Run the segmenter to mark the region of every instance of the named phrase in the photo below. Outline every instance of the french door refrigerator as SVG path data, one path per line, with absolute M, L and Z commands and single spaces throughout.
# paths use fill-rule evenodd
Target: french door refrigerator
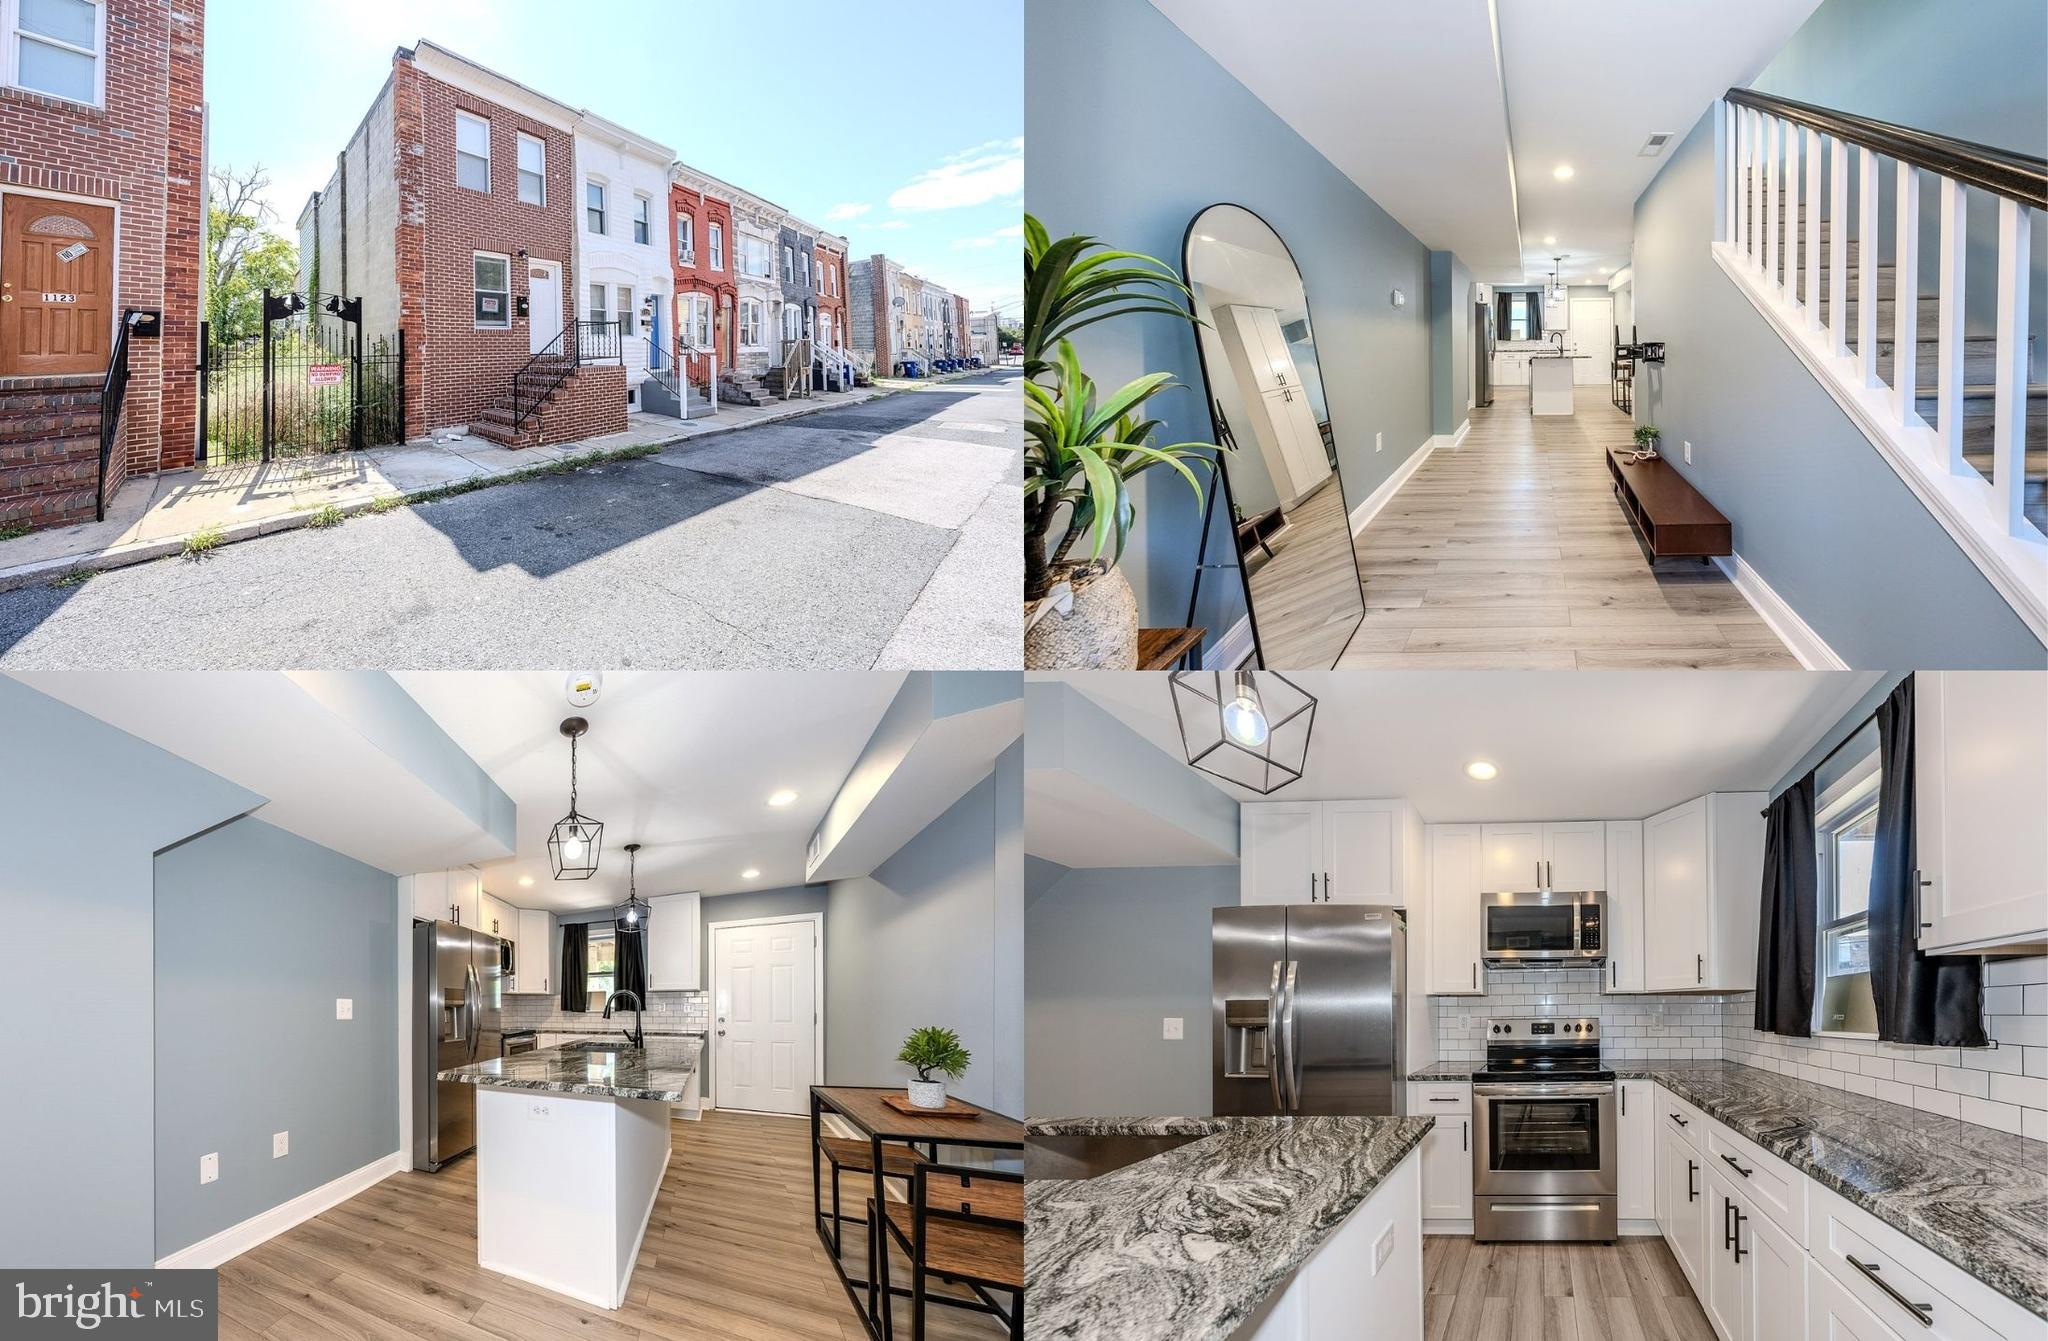
M 1212 914 L 1213 1112 L 1217 1115 L 1393 1115 L 1403 1113 L 1405 1088 L 1401 1065 L 1404 1001 L 1405 929 L 1401 910 L 1382 906 L 1313 904 L 1216 908 Z
M 448 1161 L 475 1148 L 475 1086 L 436 1080 L 437 1072 L 501 1056 L 503 985 L 501 945 L 497 938 L 447 921 L 414 923 L 413 974 L 413 1168 L 435 1172 Z

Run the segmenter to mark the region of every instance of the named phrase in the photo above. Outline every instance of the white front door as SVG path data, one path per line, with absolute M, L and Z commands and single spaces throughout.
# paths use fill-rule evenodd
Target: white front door
M 555 261 L 529 261 L 528 288 L 529 310 L 530 352 L 537 354 L 550 346 L 560 335 L 563 327 L 563 312 L 560 265 Z
M 1574 382 L 1579 385 L 1596 385 L 1605 383 L 1610 379 L 1614 344 L 1614 306 L 1612 297 L 1575 297 L 1570 302 L 1570 332 L 1576 352 L 1584 357 L 1573 364 Z
M 801 1115 L 808 1112 L 808 1087 L 815 1082 L 817 989 L 814 922 L 803 920 L 715 928 L 713 937 L 714 1087 L 716 1107 Z

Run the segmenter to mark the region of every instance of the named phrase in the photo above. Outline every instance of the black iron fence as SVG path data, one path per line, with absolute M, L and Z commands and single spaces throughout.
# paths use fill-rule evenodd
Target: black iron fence
M 333 295 L 265 292 L 261 334 L 238 342 L 215 342 L 202 326 L 203 351 L 200 402 L 202 463 L 212 465 L 359 450 L 404 440 L 404 332 L 365 341 L 359 300 Z

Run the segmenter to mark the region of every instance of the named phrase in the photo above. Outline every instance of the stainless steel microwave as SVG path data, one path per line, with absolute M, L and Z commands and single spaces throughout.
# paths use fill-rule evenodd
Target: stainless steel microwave
M 1485 962 L 1493 966 L 1596 964 L 1605 962 L 1604 895 L 1598 891 L 1573 893 L 1547 891 L 1488 894 L 1483 905 L 1483 941 Z

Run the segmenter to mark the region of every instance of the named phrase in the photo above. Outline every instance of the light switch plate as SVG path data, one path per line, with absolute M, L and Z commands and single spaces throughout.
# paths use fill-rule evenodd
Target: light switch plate
M 1394 1251 L 1395 1243 L 1395 1226 L 1389 1225 L 1374 1244 L 1373 1275 L 1377 1276 Z
M 1184 1024 L 1183 1017 L 1163 1017 L 1163 1039 L 1168 1040 L 1182 1040 L 1184 1036 Z
M 289 1131 L 282 1131 L 273 1134 L 272 1146 L 274 1159 L 286 1156 L 289 1152 Z
M 1375 453 L 1379 452 L 1383 450 L 1383 431 L 1376 431 L 1375 438 Z
M 1692 465 L 1692 444 L 1688 441 L 1684 441 L 1682 445 L 1683 460 L 1685 464 Z
M 218 1180 L 219 1174 L 219 1157 L 217 1153 L 209 1153 L 201 1157 L 200 1164 L 200 1184 L 207 1184 Z
M 336 1000 L 336 1020 L 351 1020 L 353 1016 L 353 1004 L 352 999 L 340 998 Z

